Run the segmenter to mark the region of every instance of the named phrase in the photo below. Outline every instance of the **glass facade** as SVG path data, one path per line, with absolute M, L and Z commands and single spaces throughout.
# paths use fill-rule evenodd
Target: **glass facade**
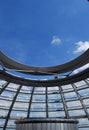
M 18 63 L 12 60 L 6 56 L 1 52 L 0 53 L 0 106 L 0 130 L 15 130 L 16 127 L 15 122 L 16 120 L 27 119 L 37 119 L 41 118 L 48 119 L 75 119 L 79 121 L 79 122 L 78 126 L 79 130 L 89 130 L 89 48 L 85 53 L 80 56 L 72 61 L 62 65 L 51 67 L 36 67 L 28 66 L 21 64 Z M 20 73 L 21 75 L 21 72 L 29 75 L 29 76 L 33 75 L 38 77 L 40 76 L 44 76 L 47 78 L 45 79 L 36 79 L 26 78 L 15 75 L 12 74 L 14 73 L 9 73 L 10 71 L 9 70 L 16 72 Z M 53 80 L 46 77 L 49 76 L 49 77 L 53 76 Z M 84 66 L 87 65 L 87 67 Z
M 4 80 L 0 80 L 0 130 L 15 130 L 15 120 L 20 119 L 37 117 L 37 118 L 41 117 L 60 118 L 69 118 L 78 119 L 79 121 L 79 126 L 78 124 L 79 130 L 88 130 L 89 128 L 89 80 L 87 77 L 87 79 L 71 84 L 59 86 L 49 87 L 38 87 L 26 86 L 19 84 L 15 84 Z

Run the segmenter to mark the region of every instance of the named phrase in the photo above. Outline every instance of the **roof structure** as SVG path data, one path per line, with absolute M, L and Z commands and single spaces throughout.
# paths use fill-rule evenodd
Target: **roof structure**
M 0 51 L 0 66 L 1 64 L 0 71 L 0 130 L 15 130 L 15 121 L 19 119 L 39 118 L 43 118 L 70 119 L 77 119 L 79 122 L 79 130 L 88 130 L 89 128 L 89 67 L 88 67 L 80 72 L 80 70 L 76 75 L 74 72 L 75 70 L 80 68 L 89 63 L 89 48 L 86 52 L 77 58 L 67 63 L 61 65 L 48 67 L 40 67 L 30 66 L 24 65 L 13 60 L 9 58 L 4 54 Z M 30 79 L 19 77 L 10 73 L 9 74 L 9 70 L 27 74 L 32 75 L 42 76 L 45 75 L 53 75 L 58 74 L 58 78 L 57 76 L 53 79 L 40 80 Z
M 89 48 L 86 52 L 77 58 L 67 63 L 60 65 L 56 66 L 44 67 L 28 66 L 17 62 L 9 58 L 0 51 L 0 62 L 1 62 L 0 64 L 5 67 L 9 69 L 11 69 L 15 71 L 17 71 L 23 73 L 31 74 L 36 75 L 52 75 L 61 73 L 65 73 L 69 71 L 69 72 L 74 70 L 88 63 L 89 63 L 89 56 L 88 58 L 89 52 Z

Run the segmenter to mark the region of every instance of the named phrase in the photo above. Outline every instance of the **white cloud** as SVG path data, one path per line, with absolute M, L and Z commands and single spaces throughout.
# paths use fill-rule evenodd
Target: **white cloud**
M 61 43 L 61 39 L 57 36 L 53 36 L 53 40 L 52 38 L 51 44 L 58 45 Z
M 82 42 L 84 41 L 80 41 L 76 43 L 75 43 L 77 47 L 75 51 L 74 49 L 74 54 L 85 51 L 89 48 L 89 41 L 86 41 Z

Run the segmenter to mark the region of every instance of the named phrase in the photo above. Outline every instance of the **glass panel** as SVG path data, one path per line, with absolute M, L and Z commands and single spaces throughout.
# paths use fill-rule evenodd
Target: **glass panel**
M 89 97 L 89 89 L 84 89 L 79 91 L 78 91 L 81 96 L 87 96 L 88 95 Z
M 20 102 L 15 102 L 13 108 L 17 109 L 26 110 L 28 109 L 28 105 L 30 105 L 28 103 Z
M 53 95 L 48 95 L 48 101 L 54 101 L 59 100 L 60 102 L 61 96 L 58 94 L 51 94 Z
M 9 127 L 14 126 L 15 128 L 15 120 L 8 120 L 8 122 L 7 126 L 11 126 Z
M 88 113 L 89 115 L 89 108 L 87 108 Z
M 6 84 L 6 81 L 0 79 L 0 88 L 4 87 L 2 86 Z
M 0 100 L 0 108 L 6 108 L 10 107 L 10 106 L 12 102 L 10 101 L 4 100 Z
M 74 92 L 70 92 L 68 93 L 64 93 L 64 97 L 67 99 L 76 99 L 77 97 L 76 93 Z
M 3 92 L 1 95 L 6 98 L 13 98 L 14 97 L 16 93 L 15 92 L 11 92 L 6 90 L 4 91 Z
M 79 120 L 78 118 L 79 124 L 80 125 L 85 124 L 89 124 L 89 120 L 86 118 L 80 118 Z
M 36 102 L 38 101 L 39 102 L 45 102 L 46 98 L 46 96 L 44 95 L 33 95 L 33 100 L 31 101 Z
M 78 107 L 76 106 L 81 107 L 81 105 L 80 101 L 74 101 L 70 102 L 66 102 L 68 108 L 69 108 Z
M 48 87 L 47 90 L 48 88 L 48 93 L 54 92 L 57 91 L 59 92 L 59 87 L 57 86 L 53 87 Z
M 21 90 L 20 91 L 20 92 L 27 93 L 31 93 L 32 92 L 32 88 L 34 87 L 24 86 L 22 86 Z
M 17 97 L 16 102 L 18 100 L 22 100 L 27 102 L 28 101 L 30 100 L 31 95 L 30 94 L 20 93 L 19 93 Z
M 84 99 L 84 101 L 83 99 L 84 103 L 86 106 L 89 105 L 89 99 Z
M 40 93 L 42 93 L 40 94 L 45 93 L 46 88 L 44 87 L 35 87 L 34 93 L 37 93 L 35 94 Z
M 81 81 L 74 83 L 76 86 L 77 87 L 84 87 L 82 86 L 86 85 L 85 81 Z
M 43 111 L 44 109 L 44 112 L 46 108 L 46 104 L 38 104 L 34 103 L 34 105 L 32 102 L 31 106 L 31 110 L 42 110 Z
M 49 103 L 48 106 L 49 111 L 50 110 L 55 110 L 53 109 L 59 110 L 63 110 L 63 103 Z
M 39 117 L 37 118 L 42 117 L 46 117 L 46 112 L 31 112 L 30 115 L 30 117 Z
M 0 108 L 0 117 L 6 117 L 8 113 L 8 110 L 1 110 Z
M 0 119 L 0 127 L 3 127 L 5 123 L 5 119 Z
M 23 111 L 14 111 L 12 110 L 10 117 L 12 117 L 16 119 L 17 119 L 17 116 L 20 120 L 20 118 L 27 117 L 27 112 Z
M 19 86 L 19 85 L 13 83 L 9 83 L 9 84 L 6 89 L 7 90 L 13 91 L 17 91 L 17 90 Z
M 69 116 L 80 116 L 85 115 L 85 113 L 83 109 L 79 109 L 81 110 L 75 110 L 69 111 Z
M 64 111 L 60 111 L 62 112 L 49 112 L 49 117 L 59 117 L 60 119 L 60 117 L 64 118 L 65 116 L 65 115 Z
M 68 91 L 73 90 L 73 86 L 72 88 L 71 84 L 67 85 L 61 86 L 63 91 L 65 92 Z

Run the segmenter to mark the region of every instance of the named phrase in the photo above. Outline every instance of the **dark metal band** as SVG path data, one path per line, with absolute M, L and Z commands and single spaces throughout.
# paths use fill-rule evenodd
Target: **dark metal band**
M 15 71 L 28 74 L 39 75 L 51 75 L 64 73 L 72 71 L 88 63 L 89 63 L 89 48 L 87 51 L 77 58 L 67 63 L 61 65 L 46 67 L 38 67 L 25 65 L 17 62 L 9 58 L 4 54 L 0 51 L 0 64 L 5 67 L 9 69 L 11 69 Z

